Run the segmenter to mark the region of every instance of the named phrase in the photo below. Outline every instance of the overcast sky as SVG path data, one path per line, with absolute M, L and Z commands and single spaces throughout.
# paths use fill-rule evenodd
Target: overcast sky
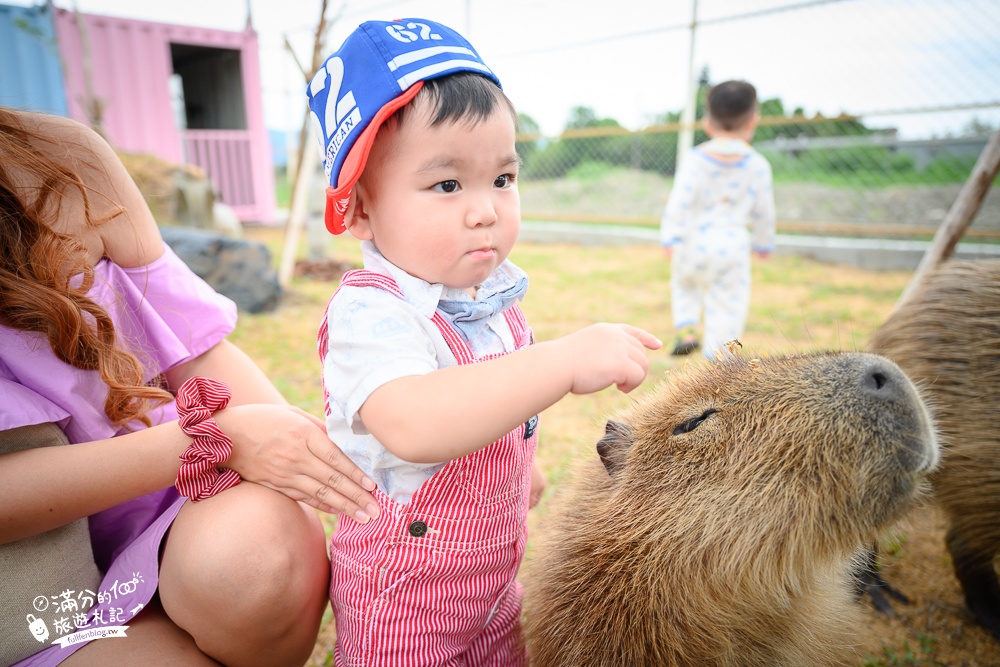
M 698 0 L 699 29 L 695 41 L 695 69 L 708 66 L 714 81 L 740 77 L 755 83 L 762 98 L 781 97 L 788 110 L 801 105 L 808 113 L 879 112 L 916 108 L 964 106 L 978 108 L 932 114 L 871 116 L 871 125 L 894 125 L 913 136 L 941 133 L 974 117 L 1000 125 L 1000 2 L 993 0 Z M 656 115 L 680 109 L 684 105 L 689 58 L 692 0 L 329 0 L 328 17 L 340 16 L 329 32 L 325 53 L 331 52 L 359 22 L 370 19 L 427 17 L 464 32 L 499 77 L 516 106 L 539 122 L 544 133 L 558 134 L 574 105 L 585 105 L 634 129 L 650 123 Z M 266 122 L 273 129 L 293 130 L 299 127 L 306 83 L 284 45 L 287 37 L 302 63 L 308 63 L 321 0 L 75 0 L 82 12 L 239 31 L 246 23 L 248 6 L 259 38 Z M 54 0 L 58 7 L 73 8 L 73 0 Z M 0 0 L 12 4 L 31 4 L 31 0 Z M 748 14 L 742 21 L 725 19 Z

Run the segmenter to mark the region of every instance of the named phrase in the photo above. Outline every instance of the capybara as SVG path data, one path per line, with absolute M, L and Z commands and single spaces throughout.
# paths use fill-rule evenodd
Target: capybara
M 706 368 L 692 370 L 648 393 L 610 422 L 594 456 L 572 474 L 525 569 L 526 629 L 532 666 L 815 666 L 846 664 L 858 658 L 850 647 L 860 612 L 851 592 L 850 568 L 857 550 L 902 513 L 922 487 L 925 474 L 937 461 L 937 447 L 927 411 L 907 377 L 889 359 L 865 353 L 837 353 L 753 359 L 733 354 Z
M 978 622 L 1000 640 L 1000 588 L 994 562 L 1000 551 L 1000 260 L 952 260 L 936 268 L 890 318 L 875 332 L 868 349 L 893 359 L 918 387 L 933 417 L 942 449 L 941 464 L 930 478 L 934 499 L 944 512 L 948 523 L 946 542 L 968 606 Z

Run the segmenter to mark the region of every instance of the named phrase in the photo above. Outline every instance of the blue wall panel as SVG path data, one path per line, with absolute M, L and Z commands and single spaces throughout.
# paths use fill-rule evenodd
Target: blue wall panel
M 29 7 L 0 4 L 0 105 L 37 110 L 64 116 L 67 115 L 66 95 L 52 15 L 49 7 L 45 5 Z

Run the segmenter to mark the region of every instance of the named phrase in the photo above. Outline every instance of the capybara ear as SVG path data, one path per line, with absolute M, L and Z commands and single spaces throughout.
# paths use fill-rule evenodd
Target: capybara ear
M 609 474 L 613 475 L 623 463 L 627 449 L 632 445 L 632 432 L 629 426 L 613 420 L 607 420 L 605 435 L 599 440 L 596 446 L 599 455 Z

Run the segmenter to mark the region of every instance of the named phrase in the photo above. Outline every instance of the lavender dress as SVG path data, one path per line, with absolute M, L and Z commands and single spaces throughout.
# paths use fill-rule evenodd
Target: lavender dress
M 117 633 L 150 601 L 158 585 L 158 551 L 164 535 L 185 500 L 171 487 L 93 515 L 89 521 L 95 561 L 104 577 L 97 590 L 39 591 L 13 603 L 24 603 L 25 632 L 31 632 L 45 649 L 18 663 L 16 667 L 57 665 L 88 640 Z M 121 341 L 146 367 L 149 379 L 212 348 L 234 329 L 237 307 L 197 277 L 167 246 L 163 255 L 146 267 L 124 268 L 104 259 L 95 268 L 96 280 L 90 296 L 110 313 Z M 72 444 L 104 439 L 127 432 L 110 424 L 103 410 L 106 388 L 96 372 L 76 369 L 54 357 L 46 337 L 0 326 L 0 430 L 50 422 L 60 425 Z M 154 425 L 177 418 L 172 402 L 150 414 Z

